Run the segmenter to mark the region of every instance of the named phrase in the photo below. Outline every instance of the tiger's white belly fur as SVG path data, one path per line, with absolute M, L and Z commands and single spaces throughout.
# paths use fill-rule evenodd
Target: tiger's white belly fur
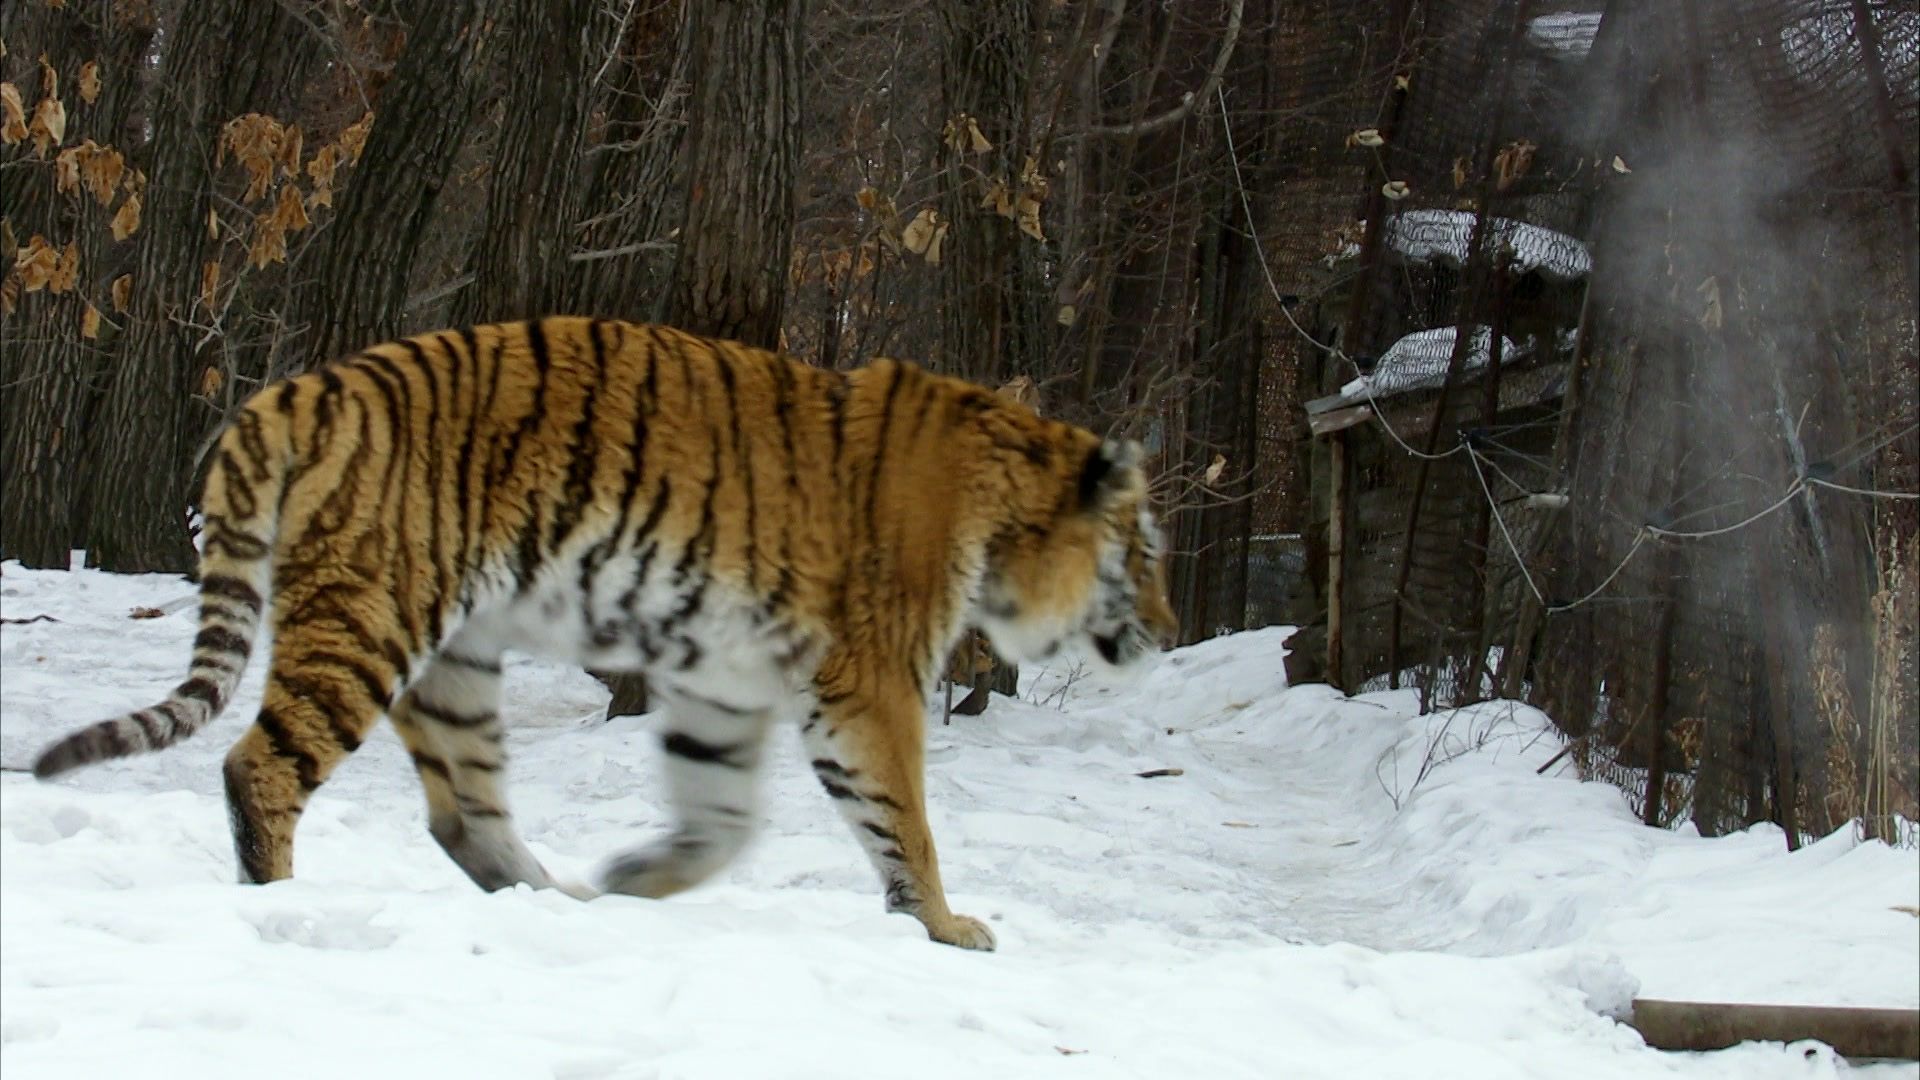
M 815 636 L 769 615 L 764 599 L 710 577 L 698 565 L 682 571 L 675 558 L 663 553 L 648 562 L 642 575 L 640 557 L 626 553 L 607 560 L 582 586 L 581 562 L 573 559 L 546 567 L 527 589 L 485 590 L 449 646 L 456 651 L 492 656 L 509 649 L 602 672 L 641 672 L 673 697 L 692 697 L 728 712 L 786 712 L 803 707 L 820 650 Z

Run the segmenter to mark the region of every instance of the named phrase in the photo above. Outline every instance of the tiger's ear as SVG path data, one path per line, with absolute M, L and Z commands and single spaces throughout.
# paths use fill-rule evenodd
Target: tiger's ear
M 1078 480 L 1078 504 L 1081 509 L 1092 511 L 1103 509 L 1111 497 L 1134 482 L 1133 473 L 1143 456 L 1143 449 L 1137 441 L 1107 439 L 1087 456 Z

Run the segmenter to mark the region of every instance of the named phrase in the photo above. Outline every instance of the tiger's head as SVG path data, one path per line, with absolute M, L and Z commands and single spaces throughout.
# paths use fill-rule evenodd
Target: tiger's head
M 974 618 L 1000 655 L 1016 663 L 1038 663 L 1064 651 L 1084 654 L 1113 669 L 1131 669 L 1177 641 L 1178 623 L 1167 596 L 1162 539 L 1150 507 L 1138 443 L 1108 440 L 1075 457 L 1058 480 L 1069 489 L 1053 502 L 1051 520 L 1010 531 L 991 551 Z

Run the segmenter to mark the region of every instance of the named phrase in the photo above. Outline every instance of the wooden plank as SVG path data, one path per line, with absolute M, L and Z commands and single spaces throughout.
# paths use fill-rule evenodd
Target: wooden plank
M 1336 429 L 1330 441 L 1330 493 L 1328 529 L 1327 630 L 1326 636 L 1327 680 L 1330 686 L 1344 691 L 1352 689 L 1345 685 L 1343 662 L 1343 614 L 1345 596 L 1346 527 L 1349 477 L 1346 449 L 1347 439 L 1342 429 Z
M 1309 415 L 1309 429 L 1316 436 L 1326 435 L 1347 429 L 1365 421 L 1373 415 L 1371 408 L 1364 403 L 1332 411 Z
M 1651 1047 L 1664 1050 L 1705 1051 L 1722 1049 L 1748 1041 L 1791 1043 L 1811 1039 L 1825 1043 L 1845 1058 L 1920 1059 L 1920 1010 L 1908 1009 L 1731 1004 L 1635 998 L 1629 1023 Z

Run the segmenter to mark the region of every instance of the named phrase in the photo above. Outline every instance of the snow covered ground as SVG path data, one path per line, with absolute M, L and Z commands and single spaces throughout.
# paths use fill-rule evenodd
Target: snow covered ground
M 1790 856 L 1771 827 L 1716 841 L 1640 827 L 1612 788 L 1535 771 L 1559 745 L 1537 712 L 1504 704 L 1420 719 L 1404 692 L 1345 699 L 1323 687 L 1285 688 L 1281 630 L 1235 635 L 1179 651 L 1130 689 L 1036 674 L 1024 697 L 930 732 L 930 810 L 955 908 L 993 921 L 1001 951 L 978 955 L 930 944 L 912 919 L 885 915 L 869 870 L 786 734 L 775 757 L 765 835 L 719 882 L 666 902 L 475 890 L 429 840 L 413 770 L 385 726 L 317 796 L 301 828 L 297 879 L 260 888 L 234 885 L 217 764 L 256 703 L 264 665 L 256 659 L 240 702 L 206 734 L 165 754 L 100 766 L 52 783 L 0 776 L 0 1076 L 33 1077 L 1224 1077 L 1914 1077 L 1910 1064 L 1852 1067 L 1817 1045 L 1751 1045 L 1711 1055 L 1659 1054 L 1602 1012 L 1644 997 L 1910 1007 L 1920 1003 L 1920 921 L 1920 863 L 1915 854 L 1834 836 Z M 0 763 L 20 767 L 55 733 L 156 699 L 183 672 L 194 607 L 180 578 L 27 571 L 0 565 Z M 578 670 L 515 661 L 508 677 L 518 823 L 550 868 L 575 875 L 664 825 L 648 719 L 598 723 L 605 693 Z

